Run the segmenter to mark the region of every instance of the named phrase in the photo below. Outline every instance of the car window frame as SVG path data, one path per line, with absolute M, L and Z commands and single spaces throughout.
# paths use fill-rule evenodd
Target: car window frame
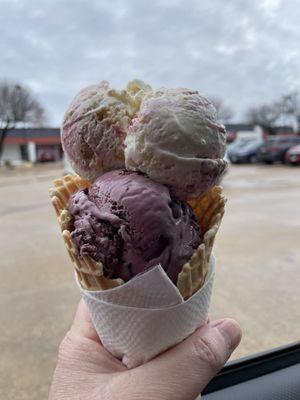
M 227 363 L 215 377 L 211 380 L 202 393 L 203 395 L 215 392 L 240 383 L 263 376 L 264 375 L 286 368 L 293 365 L 300 364 L 300 341 L 299 341 L 263 352 L 247 356 Z

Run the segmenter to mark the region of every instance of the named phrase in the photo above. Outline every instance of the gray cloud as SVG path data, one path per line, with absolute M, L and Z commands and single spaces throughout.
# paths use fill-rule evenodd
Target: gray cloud
M 52 124 L 58 124 L 66 107 L 74 94 L 83 86 L 105 79 L 121 89 L 129 79 L 137 77 L 145 80 L 153 86 L 184 86 L 197 89 L 204 94 L 218 96 L 237 111 L 237 119 L 242 119 L 243 113 L 249 105 L 270 101 L 291 89 L 300 89 L 300 31 L 299 27 L 300 13 L 297 0 L 282 1 L 278 0 L 237 0 L 229 2 L 218 0 L 207 2 L 196 0 L 112 0 L 108 1 L 62 0 L 48 0 L 42 2 L 38 0 L 0 0 L 1 11 L 0 16 L 0 78 L 9 78 L 26 83 L 38 96 L 47 110 Z

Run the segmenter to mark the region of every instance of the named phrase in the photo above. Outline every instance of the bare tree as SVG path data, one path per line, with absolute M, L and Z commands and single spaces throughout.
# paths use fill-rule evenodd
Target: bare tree
M 0 83 L 0 158 L 2 154 L 5 140 L 10 131 L 17 125 L 24 124 L 28 124 L 32 126 L 41 126 L 44 121 L 44 110 L 43 108 L 36 99 L 34 99 L 29 89 L 26 88 L 17 83 L 13 83 L 4 81 Z
M 300 94 L 297 92 L 292 92 L 288 94 L 283 96 L 281 102 L 282 111 L 284 115 L 290 116 L 295 119 L 295 121 L 297 124 L 297 129 L 300 130 Z
M 281 111 L 280 107 L 279 107 L 278 103 L 273 103 L 275 104 L 267 105 L 262 105 L 254 107 L 252 107 L 248 110 L 246 114 L 247 122 L 254 124 L 260 125 L 264 127 L 270 127 L 274 126 L 275 122 L 279 118 Z
M 219 119 L 223 122 L 228 122 L 233 117 L 234 113 L 232 109 L 228 106 L 219 98 L 212 97 L 210 99 L 214 105 L 217 111 L 218 119 Z

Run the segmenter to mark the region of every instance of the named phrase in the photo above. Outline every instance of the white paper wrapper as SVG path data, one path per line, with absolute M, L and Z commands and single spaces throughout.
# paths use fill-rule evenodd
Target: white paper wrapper
M 77 280 L 78 286 L 90 312 L 93 323 L 103 345 L 111 354 L 120 359 L 129 368 L 133 368 L 146 362 L 160 353 L 182 341 L 195 331 L 199 327 L 207 322 L 209 307 L 214 276 L 215 260 L 212 254 L 209 270 L 204 285 L 188 300 L 184 301 L 178 289 L 171 281 L 161 266 L 157 266 L 146 272 L 137 276 L 121 286 L 111 289 L 100 291 L 89 291 L 82 288 Z

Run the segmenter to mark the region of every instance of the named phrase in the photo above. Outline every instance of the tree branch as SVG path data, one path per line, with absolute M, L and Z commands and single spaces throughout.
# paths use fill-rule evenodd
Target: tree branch
M 29 89 L 17 83 L 2 81 L 4 82 L 0 82 L 0 158 L 2 154 L 5 140 L 10 130 L 14 128 L 18 124 L 31 123 L 31 127 L 43 124 L 44 114 L 44 110 L 40 103 L 36 100 Z
M 12 130 L 14 127 L 14 125 L 11 125 L 10 127 L 10 121 L 8 118 L 4 127 L 0 129 L 0 159 L 1 159 L 4 147 L 4 143 L 7 136 L 10 130 Z

